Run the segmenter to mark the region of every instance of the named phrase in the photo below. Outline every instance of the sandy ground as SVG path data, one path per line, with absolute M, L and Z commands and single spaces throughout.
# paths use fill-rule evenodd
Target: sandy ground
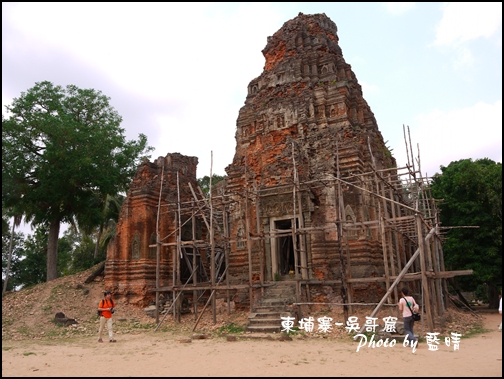
M 399 343 L 392 347 L 361 347 L 357 353 L 358 342 L 319 338 L 294 339 L 290 341 L 255 339 L 241 339 L 231 342 L 222 337 L 206 339 L 193 339 L 188 344 L 180 341 L 191 336 L 176 335 L 165 332 L 144 332 L 134 335 L 117 335 L 118 343 L 97 343 L 96 338 L 86 337 L 69 340 L 23 341 L 8 341 L 2 344 L 2 376 L 205 376 L 431 376 L 491 376 L 502 377 L 502 333 L 496 329 L 502 318 L 497 314 L 483 314 L 485 326 L 490 332 L 462 339 L 459 350 L 446 346 L 442 340 L 438 351 L 431 351 L 425 342 L 421 343 L 415 352 Z

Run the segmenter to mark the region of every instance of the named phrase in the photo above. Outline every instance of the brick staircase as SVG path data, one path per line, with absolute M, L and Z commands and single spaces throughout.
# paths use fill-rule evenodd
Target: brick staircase
M 264 295 L 253 308 L 252 312 L 249 314 L 248 319 L 247 331 L 262 333 L 269 333 L 280 332 L 282 328 L 281 324 L 282 320 L 281 317 L 289 316 L 294 317 L 287 307 L 289 305 L 295 302 L 295 284 L 286 284 L 280 281 L 275 283 L 275 285 L 266 289 Z

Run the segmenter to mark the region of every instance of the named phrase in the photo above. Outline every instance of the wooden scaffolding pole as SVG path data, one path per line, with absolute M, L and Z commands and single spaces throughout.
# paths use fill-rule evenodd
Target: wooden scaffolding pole
M 391 254 L 392 254 L 395 246 L 396 257 L 395 261 L 397 265 L 397 268 L 400 272 L 401 268 L 401 260 L 400 251 L 405 249 L 399 245 L 399 240 L 397 234 L 398 232 L 394 230 L 391 230 L 391 240 L 392 250 Z M 396 220 L 397 216 L 396 209 L 397 205 L 393 203 L 391 205 L 392 217 L 392 221 Z M 389 192 L 389 196 L 394 200 L 396 195 L 390 187 Z M 394 292 L 394 298 L 397 299 L 398 297 L 397 288 Z M 394 267 L 393 275 L 395 275 L 395 269 Z M 399 213 L 400 215 L 400 209 L 398 209 Z M 389 174 L 389 180 L 390 178 L 390 172 Z
M 208 202 L 210 210 L 210 227 L 209 231 L 210 235 L 211 253 L 211 259 L 210 257 L 211 267 L 211 282 L 212 286 L 215 286 L 215 279 L 216 275 L 215 270 L 215 243 L 213 223 L 213 217 L 212 194 L 212 178 L 213 172 L 212 174 L 213 164 L 213 151 L 211 151 L 210 179 L 209 182 L 209 200 Z M 215 296 L 212 297 L 212 307 L 213 323 L 216 324 L 216 300 Z
M 255 207 L 256 221 L 256 235 L 261 236 L 260 241 L 259 264 L 260 268 L 259 277 L 261 285 L 261 296 L 264 295 L 264 257 L 263 257 L 265 250 L 263 234 L 262 234 L 260 222 L 260 197 L 258 189 L 257 183 L 254 179 L 253 186 L 256 197 Z
M 225 243 L 225 266 L 227 271 L 229 265 L 229 233 L 228 216 L 226 208 L 226 204 L 223 202 L 222 206 L 223 218 L 223 223 Z M 226 281 L 226 285 L 228 288 L 226 292 L 227 300 L 227 306 L 228 316 L 231 312 L 230 305 L 230 301 L 229 278 L 229 274 L 226 270 L 226 276 L 225 274 Z
M 252 285 L 253 283 L 252 268 L 253 270 L 252 263 L 251 241 L 250 239 L 250 230 L 248 212 L 248 178 L 247 163 L 247 159 L 245 159 L 245 185 L 244 190 L 245 212 L 245 226 L 247 251 L 248 255 L 249 277 L 249 294 L 250 312 L 252 312 L 253 306 L 253 289 Z
M 341 279 L 341 292 L 343 303 L 348 303 L 347 296 L 348 292 L 346 284 L 347 283 L 346 276 L 346 268 L 343 250 L 343 245 L 342 241 L 343 237 L 343 207 L 344 207 L 341 183 L 339 180 L 335 189 L 337 196 L 335 199 L 335 205 L 337 208 L 336 216 L 337 232 L 338 246 L 340 263 Z M 338 141 L 336 139 L 336 169 L 337 177 L 340 178 L 339 159 Z M 348 310 L 348 305 L 343 306 L 345 320 L 348 320 L 349 315 Z
M 304 230 L 304 223 L 302 203 L 299 177 L 295 157 L 294 147 L 294 143 L 292 143 L 293 174 L 294 176 L 294 189 L 293 193 L 294 199 L 294 217 L 298 219 L 299 225 L 299 229 Z M 304 234 L 299 234 L 297 229 L 296 234 L 299 239 L 299 253 L 300 257 L 301 277 L 303 279 L 308 279 L 308 264 L 306 248 L 305 243 L 305 238 Z M 296 211 L 296 201 L 297 203 L 297 207 L 298 211 Z M 297 249 L 297 245 L 294 245 L 296 249 Z M 297 228 L 295 224 L 293 226 Z
M 428 280 L 426 273 L 425 250 L 425 242 L 423 238 L 422 223 L 420 217 L 420 215 L 416 215 L 418 243 L 419 247 L 420 262 L 422 277 L 422 290 L 423 298 L 425 299 L 424 303 L 425 313 L 427 317 L 427 324 L 430 331 L 434 330 L 434 324 L 432 314 L 431 304 L 430 299 L 430 294 Z
M 180 192 L 180 184 L 179 171 L 177 171 L 177 231 L 178 229 L 177 238 L 177 250 L 175 255 L 176 259 L 175 260 L 176 264 L 175 277 L 174 285 L 179 284 L 181 279 L 180 266 L 180 260 L 182 253 L 181 244 L 182 228 L 181 215 Z M 175 302 L 178 297 L 177 291 L 173 291 L 174 307 L 174 313 L 175 319 L 179 322 L 181 321 L 181 317 L 180 308 Z
M 192 238 L 194 245 L 192 248 L 193 253 L 192 258 L 192 266 L 193 284 L 196 288 L 197 284 L 197 256 L 196 251 L 197 249 L 194 242 L 196 239 L 196 220 L 194 210 L 194 200 L 192 200 L 192 212 L 191 216 L 192 230 Z M 195 318 L 197 317 L 197 310 L 198 312 L 197 301 L 198 296 L 197 294 L 197 290 L 193 290 L 193 306 Z
M 164 160 L 163 160 L 161 176 L 160 190 L 158 200 L 158 205 L 156 223 L 156 289 L 160 287 L 160 240 L 159 223 L 161 203 L 162 192 L 164 176 Z M 156 323 L 160 322 L 159 321 L 159 291 L 156 291 L 155 303 L 156 307 L 155 312 Z

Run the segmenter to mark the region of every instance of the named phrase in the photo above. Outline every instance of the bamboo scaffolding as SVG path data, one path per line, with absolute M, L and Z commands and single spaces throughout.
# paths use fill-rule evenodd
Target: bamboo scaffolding
M 188 183 L 193 199 L 181 202 L 178 171 L 177 176 L 177 201 L 161 203 L 162 181 L 159 195 L 156 228 L 156 244 L 148 244 L 156 249 L 156 289 L 156 319 L 158 323 L 159 292 L 173 292 L 173 318 L 180 320 L 180 311 L 176 302 L 185 290 L 192 293 L 196 326 L 211 301 L 213 322 L 216 323 L 216 300 L 218 291 L 225 292 L 229 314 L 232 291 L 248 291 L 251 312 L 255 300 L 254 293 L 256 289 L 263 295 L 265 288 L 273 285 L 269 266 L 272 258 L 266 255 L 267 249 L 271 249 L 271 240 L 289 236 L 293 242 L 295 280 L 282 280 L 286 284 L 295 286 L 298 317 L 301 305 L 330 304 L 344 307 L 346 320 L 351 306 L 376 305 L 372 318 L 382 305 L 393 306 L 391 295 L 398 299 L 397 285 L 403 280 L 422 294 L 423 310 L 429 329 L 433 328 L 435 316 L 443 313 L 445 308 L 446 278 L 471 274 L 472 270 L 456 271 L 445 271 L 442 249 L 442 230 L 448 228 L 439 226 L 436 202 L 430 197 L 429 180 L 421 174 L 420 148 L 417 159 L 413 157 L 409 128 L 403 125 L 408 161 L 406 167 L 378 169 L 368 140 L 371 163 L 360 172 L 342 176 L 340 170 L 340 150 L 336 142 L 335 176 L 329 175 L 322 179 L 300 181 L 294 143 L 292 143 L 292 173 L 282 185 L 266 188 L 260 186 L 255 178 L 250 178 L 247 165 L 248 156 L 245 160 L 244 186 L 227 187 L 217 194 L 212 189 L 212 166 L 210 170 L 210 181 L 208 197 Z M 333 280 L 320 280 L 313 277 L 312 251 L 309 241 L 321 233 L 335 233 L 339 259 L 332 255 L 334 262 L 341 267 L 341 278 Z M 384 275 L 380 277 L 352 277 L 352 265 L 351 240 L 361 237 L 375 239 L 381 248 Z M 334 203 L 336 207 L 335 222 L 330 225 L 312 225 L 310 221 L 305 224 L 305 217 L 310 217 L 305 202 L 310 190 L 330 187 L 334 193 Z M 266 229 L 265 216 L 261 212 L 262 200 L 271 201 L 271 196 L 283 196 L 292 201 L 292 213 L 285 215 L 291 219 L 291 229 Z M 356 303 L 352 301 L 352 286 L 364 283 L 383 283 L 386 293 L 380 303 Z M 248 278 L 235 283 L 230 274 L 230 252 L 235 251 L 238 243 L 246 243 L 246 251 L 240 252 L 248 266 Z M 327 286 L 334 286 L 342 291 L 343 303 L 310 303 L 310 286 Z M 160 286 L 161 249 L 172 249 L 172 285 Z M 345 193 L 350 189 L 358 195 L 361 205 L 358 220 L 346 220 Z M 243 216 L 245 235 L 231 238 L 229 215 L 232 209 L 238 209 Z M 159 218 L 161 214 L 174 215 L 175 229 L 160 240 Z M 197 291 L 212 291 L 198 317 Z M 182 261 L 189 268 L 192 283 L 182 285 L 181 266 Z M 191 222 L 191 240 L 182 242 L 182 229 Z M 210 251 L 210 264 L 200 255 L 200 251 Z M 207 231 L 198 234 L 196 230 L 198 223 Z M 255 228 L 250 225 L 250 217 L 255 218 Z M 302 302 L 304 292 L 309 302 Z M 329 252 L 322 251 L 328 261 Z M 192 263 L 188 254 L 192 250 Z M 220 275 L 223 266 L 225 275 Z M 225 283 L 220 285 L 224 276 Z M 198 265 L 198 254 L 201 258 Z

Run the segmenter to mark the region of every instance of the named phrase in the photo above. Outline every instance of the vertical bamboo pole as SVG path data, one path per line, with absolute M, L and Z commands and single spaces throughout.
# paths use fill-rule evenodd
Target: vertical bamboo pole
M 252 262 L 251 244 L 250 237 L 250 230 L 248 214 L 248 191 L 245 185 L 245 222 L 247 250 L 248 254 L 249 274 L 249 286 L 250 308 L 250 312 L 252 312 L 253 302 L 253 287 Z
M 156 324 L 159 323 L 159 298 L 160 276 L 160 238 L 159 227 L 160 209 L 160 205 L 162 193 L 164 174 L 164 159 L 163 161 L 162 169 L 161 173 L 161 177 L 160 190 L 158 200 L 158 205 L 156 223 L 156 297 L 155 301 L 156 307 L 155 314 L 156 320 Z
M 380 231 L 382 246 L 382 250 L 384 263 L 385 279 L 386 289 L 387 293 L 390 287 L 390 280 L 388 262 L 388 254 L 386 245 L 385 228 L 385 223 L 384 218 L 381 214 L 379 219 Z M 390 296 L 387 300 L 387 303 L 390 304 Z M 381 208 L 379 203 L 379 212 L 381 213 Z
M 388 258 L 387 245 L 386 241 L 385 230 L 385 215 L 386 209 L 381 209 L 386 205 L 384 200 L 377 200 L 378 209 L 379 231 L 381 239 L 384 268 L 385 277 L 386 291 L 388 292 L 390 285 L 390 280 Z M 374 176 L 374 181 L 376 188 L 376 193 L 380 193 L 380 184 L 377 179 L 377 174 L 375 169 Z M 390 296 L 387 301 L 390 305 Z
M 416 214 L 415 216 L 417 228 L 417 234 L 420 256 L 421 273 L 422 281 L 422 290 L 423 296 L 425 300 L 424 304 L 428 327 L 430 332 L 434 330 L 434 324 L 432 316 L 430 299 L 430 295 L 427 276 L 426 277 L 425 248 L 425 242 L 423 238 L 422 224 L 420 215 Z
M 386 228 L 386 221 L 389 217 L 387 206 L 387 203 L 385 199 L 386 195 L 385 186 L 385 178 L 382 178 L 383 182 L 381 184 L 381 194 L 383 198 L 382 205 L 383 203 L 383 213 L 382 224 L 383 222 L 382 232 L 383 234 L 382 239 L 385 243 L 385 249 L 384 253 L 390 257 L 390 269 L 392 276 L 395 276 L 395 268 L 394 261 L 392 240 L 391 236 L 391 232 L 389 228 Z M 386 273 L 389 269 L 388 261 L 386 265 L 387 268 Z M 392 202 L 390 205 L 393 210 L 394 205 Z
M 229 232 L 228 217 L 226 209 L 226 205 L 224 201 L 224 194 L 223 196 L 223 223 L 225 242 L 225 258 L 226 270 L 228 270 L 229 266 L 229 241 L 228 243 L 230 233 Z M 227 289 L 226 293 L 227 299 L 227 304 L 228 316 L 231 312 L 230 305 L 230 301 L 229 278 L 229 271 L 226 271 L 226 284 Z
M 443 315 L 445 310 L 443 298 L 442 279 L 435 279 L 435 283 L 437 294 L 438 315 Z M 434 271 L 436 275 L 441 271 L 441 267 L 439 253 L 440 252 L 439 248 L 440 242 L 436 233 L 433 243 L 434 267 Z M 435 201 L 431 198 L 432 204 L 432 211 L 436 213 L 436 206 Z M 434 222 L 437 233 L 438 230 L 438 225 L 435 217 Z
M 411 142 L 410 130 L 409 125 L 407 127 L 409 143 L 409 148 L 411 155 L 412 164 L 413 172 L 413 177 L 415 181 L 416 179 L 416 173 L 415 164 L 413 156 L 413 151 L 412 147 Z
M 436 297 L 437 299 L 436 292 L 435 280 L 433 279 L 428 278 L 429 287 L 431 304 L 431 311 L 433 315 L 433 316 L 437 314 L 437 308 L 435 303 Z M 427 271 L 433 271 L 433 263 L 431 257 L 432 248 L 431 250 L 430 240 L 429 242 L 424 244 L 426 255 L 428 257 L 427 262 Z
M 176 265 L 176 281 L 178 285 L 181 279 L 180 264 L 181 254 L 182 256 L 181 247 L 182 226 L 181 217 L 180 184 L 179 171 L 177 171 L 177 202 L 178 224 L 177 242 Z M 176 318 L 179 323 L 180 321 L 181 315 L 179 306 L 180 302 L 179 300 L 179 304 L 176 304 Z
M 300 185 L 294 151 L 294 143 L 292 143 L 292 153 L 294 176 L 294 194 L 297 199 L 297 207 L 300 213 L 296 212 L 296 208 L 294 205 L 294 215 L 298 218 L 299 222 L 299 228 L 304 229 L 304 224 L 302 202 L 300 191 Z M 299 236 L 299 247 L 301 270 L 301 276 L 304 280 L 309 278 L 307 266 L 308 266 L 306 249 L 304 235 L 303 233 L 299 234 L 296 230 L 296 236 Z
M 293 187 L 293 208 L 291 226 L 292 241 L 294 254 L 294 263 L 295 279 L 298 280 L 299 278 L 299 262 L 297 242 L 297 236 L 296 217 L 297 213 L 296 208 L 296 175 L 297 175 L 295 167 L 294 154 L 294 145 L 292 142 L 292 158 L 294 163 L 293 176 L 294 174 Z M 300 302 L 299 295 L 299 291 L 296 286 L 296 302 Z
M 213 172 L 212 174 L 213 164 L 213 151 L 211 151 L 211 164 L 210 169 L 209 192 L 209 201 L 208 201 L 210 209 L 210 230 L 211 256 L 211 282 L 213 290 L 215 290 L 215 275 L 216 277 L 215 268 L 215 245 L 213 223 L 213 217 L 212 194 L 212 180 Z M 213 323 L 216 324 L 216 296 L 212 296 L 212 305 Z
M 176 309 L 177 308 L 175 303 L 176 299 L 176 295 L 175 286 L 177 285 L 176 278 L 176 261 L 178 253 L 178 246 L 179 242 L 178 237 L 178 233 L 176 233 L 175 236 L 176 241 L 177 245 L 173 254 L 172 261 L 172 268 L 173 296 L 172 304 L 173 312 L 173 317 L 175 320 L 177 316 Z M 176 212 L 175 213 L 175 231 L 177 231 L 178 227 L 178 218 Z
M 197 284 L 197 266 L 196 243 L 195 244 L 196 237 L 196 228 L 195 207 L 195 203 L 193 199 L 191 202 L 192 207 L 191 212 L 192 231 L 193 249 L 192 247 L 193 254 L 192 258 L 193 278 L 193 284 L 196 288 Z M 193 290 L 193 304 L 195 320 L 197 317 L 197 290 Z
M 343 204 L 341 184 L 340 178 L 338 142 L 336 138 L 336 172 L 338 180 L 337 181 L 337 187 L 334 192 L 338 194 L 335 200 L 335 204 L 337 208 L 336 217 L 336 221 L 337 233 L 339 256 L 340 260 L 341 280 L 341 293 L 343 301 L 344 317 L 347 321 L 349 316 L 347 301 L 348 303 L 347 295 L 348 291 L 346 285 L 346 267 L 344 258 L 342 242 L 343 234 L 343 210 L 342 208 Z
M 261 231 L 260 220 L 260 198 L 257 183 L 254 179 L 253 186 L 256 197 L 256 205 L 255 209 L 256 217 L 256 231 L 257 235 L 262 235 Z M 264 250 L 264 238 L 260 238 L 260 250 L 259 254 L 260 266 L 260 274 L 259 272 L 261 287 L 261 295 L 265 294 L 264 293 L 264 286 L 263 288 L 264 280 L 264 261 L 263 256 Z
M 245 160 L 245 184 L 244 191 L 245 197 L 244 195 L 245 207 L 245 224 L 246 234 L 247 240 L 246 238 L 248 256 L 249 274 L 249 292 L 250 312 L 252 312 L 253 306 L 253 292 L 252 261 L 251 244 L 250 237 L 250 230 L 248 214 L 248 168 L 247 163 L 248 155 Z
M 398 243 L 397 232 L 391 229 L 391 257 L 393 257 L 393 251 L 395 245 L 396 255 L 397 267 L 399 272 L 401 271 L 401 267 L 400 252 L 399 253 L 400 248 Z M 396 220 L 396 204 L 392 202 L 391 206 L 392 214 L 392 220 Z M 389 195 L 391 199 L 396 200 L 395 194 L 394 193 L 393 188 L 389 188 Z M 398 294 L 397 287 L 394 287 L 394 299 L 398 299 Z M 391 275 L 395 276 L 395 268 L 394 268 Z M 389 183 L 391 180 L 391 174 L 388 175 Z M 392 267 L 395 267 L 393 264 Z
M 349 247 L 348 236 L 348 232 L 346 232 L 345 235 L 346 252 L 348 265 L 346 266 L 347 270 L 347 279 L 351 279 L 352 277 L 351 264 L 351 260 Z M 352 284 L 348 282 L 347 293 L 347 298 L 349 303 L 353 303 L 352 292 Z M 349 304 L 348 308 L 349 313 L 352 314 L 353 312 L 353 306 Z

